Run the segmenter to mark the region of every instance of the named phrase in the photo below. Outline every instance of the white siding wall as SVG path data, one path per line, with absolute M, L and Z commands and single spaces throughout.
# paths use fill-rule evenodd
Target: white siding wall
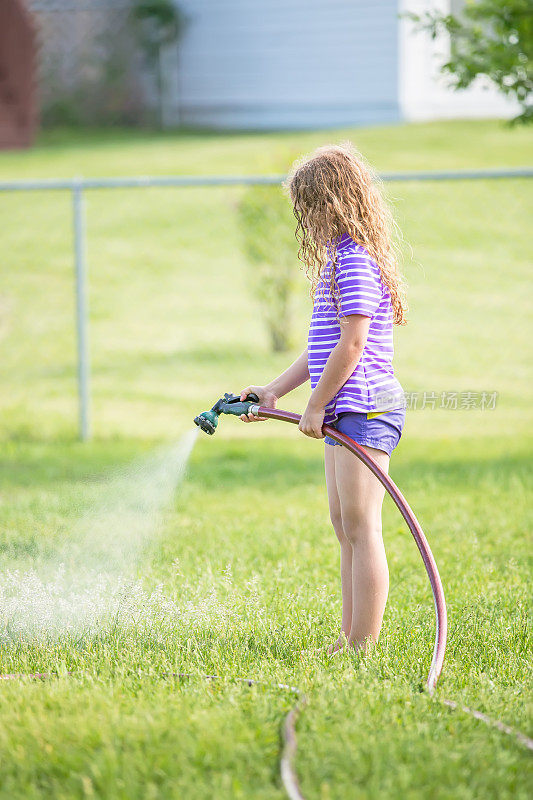
M 398 119 L 398 40 L 397 0 L 178 0 L 191 20 L 180 45 L 178 58 L 172 51 L 165 54 L 167 80 L 166 99 L 166 121 L 170 124 L 180 122 L 220 128 L 251 128 L 259 129 L 325 127 L 394 121 Z

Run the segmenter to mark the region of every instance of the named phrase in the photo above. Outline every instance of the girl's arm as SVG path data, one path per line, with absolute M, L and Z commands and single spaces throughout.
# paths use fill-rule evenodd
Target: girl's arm
M 324 438 L 322 428 L 326 406 L 353 373 L 361 357 L 366 341 L 371 321 L 370 317 L 359 314 L 351 314 L 342 320 L 341 327 L 340 339 L 330 354 L 318 383 L 312 393 L 305 411 L 299 424 L 300 431 L 313 438 Z
M 259 398 L 260 404 L 266 407 L 275 408 L 277 400 L 290 392 L 308 380 L 310 376 L 308 368 L 308 354 L 306 348 L 296 360 L 281 374 L 265 386 L 257 386 L 251 385 L 242 390 L 240 399 L 244 401 L 247 395 L 252 392 L 256 394 Z M 265 420 L 266 418 L 250 414 L 240 416 L 242 420 L 247 422 L 252 421 Z

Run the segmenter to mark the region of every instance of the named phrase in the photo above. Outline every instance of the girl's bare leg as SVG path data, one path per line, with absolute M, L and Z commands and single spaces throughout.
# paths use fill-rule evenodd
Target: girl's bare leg
M 341 634 L 338 640 L 327 649 L 331 653 L 341 648 L 344 641 L 343 632 L 348 639 L 352 625 L 352 545 L 345 535 L 343 530 L 340 501 L 335 472 L 335 450 L 344 449 L 337 446 L 325 444 L 325 470 L 330 516 L 332 524 L 340 545 L 340 562 L 342 605 Z
M 380 482 L 356 456 L 344 447 L 330 447 L 334 452 L 335 479 L 340 506 L 342 534 L 352 547 L 352 614 L 348 643 L 357 649 L 366 647 L 365 639 L 378 640 L 389 589 L 389 575 L 381 528 L 381 510 L 385 491 Z M 383 451 L 365 446 L 366 451 L 375 459 L 384 471 L 388 472 L 389 456 Z

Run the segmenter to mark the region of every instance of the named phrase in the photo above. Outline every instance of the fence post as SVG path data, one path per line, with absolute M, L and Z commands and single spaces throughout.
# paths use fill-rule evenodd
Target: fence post
M 76 179 L 72 186 L 73 222 L 75 269 L 77 343 L 77 362 L 79 409 L 79 433 L 82 441 L 86 441 L 91 437 L 90 414 L 90 375 L 88 325 L 88 309 L 86 263 L 85 224 L 85 214 L 83 188 L 82 179 Z

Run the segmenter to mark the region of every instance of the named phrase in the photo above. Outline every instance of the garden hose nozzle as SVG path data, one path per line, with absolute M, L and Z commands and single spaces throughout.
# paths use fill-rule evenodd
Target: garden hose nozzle
M 214 435 L 218 422 L 218 414 L 212 410 L 203 412 L 196 417 L 194 419 L 195 424 L 200 427 L 203 431 L 209 435 Z
M 251 407 L 259 403 L 259 398 L 253 393 L 248 394 L 245 401 L 241 401 L 239 395 L 234 395 L 230 393 L 226 393 L 223 397 L 219 399 L 209 411 L 204 411 L 194 418 L 194 423 L 209 435 L 214 435 L 218 422 L 220 414 L 229 414 L 237 416 L 248 413 Z

